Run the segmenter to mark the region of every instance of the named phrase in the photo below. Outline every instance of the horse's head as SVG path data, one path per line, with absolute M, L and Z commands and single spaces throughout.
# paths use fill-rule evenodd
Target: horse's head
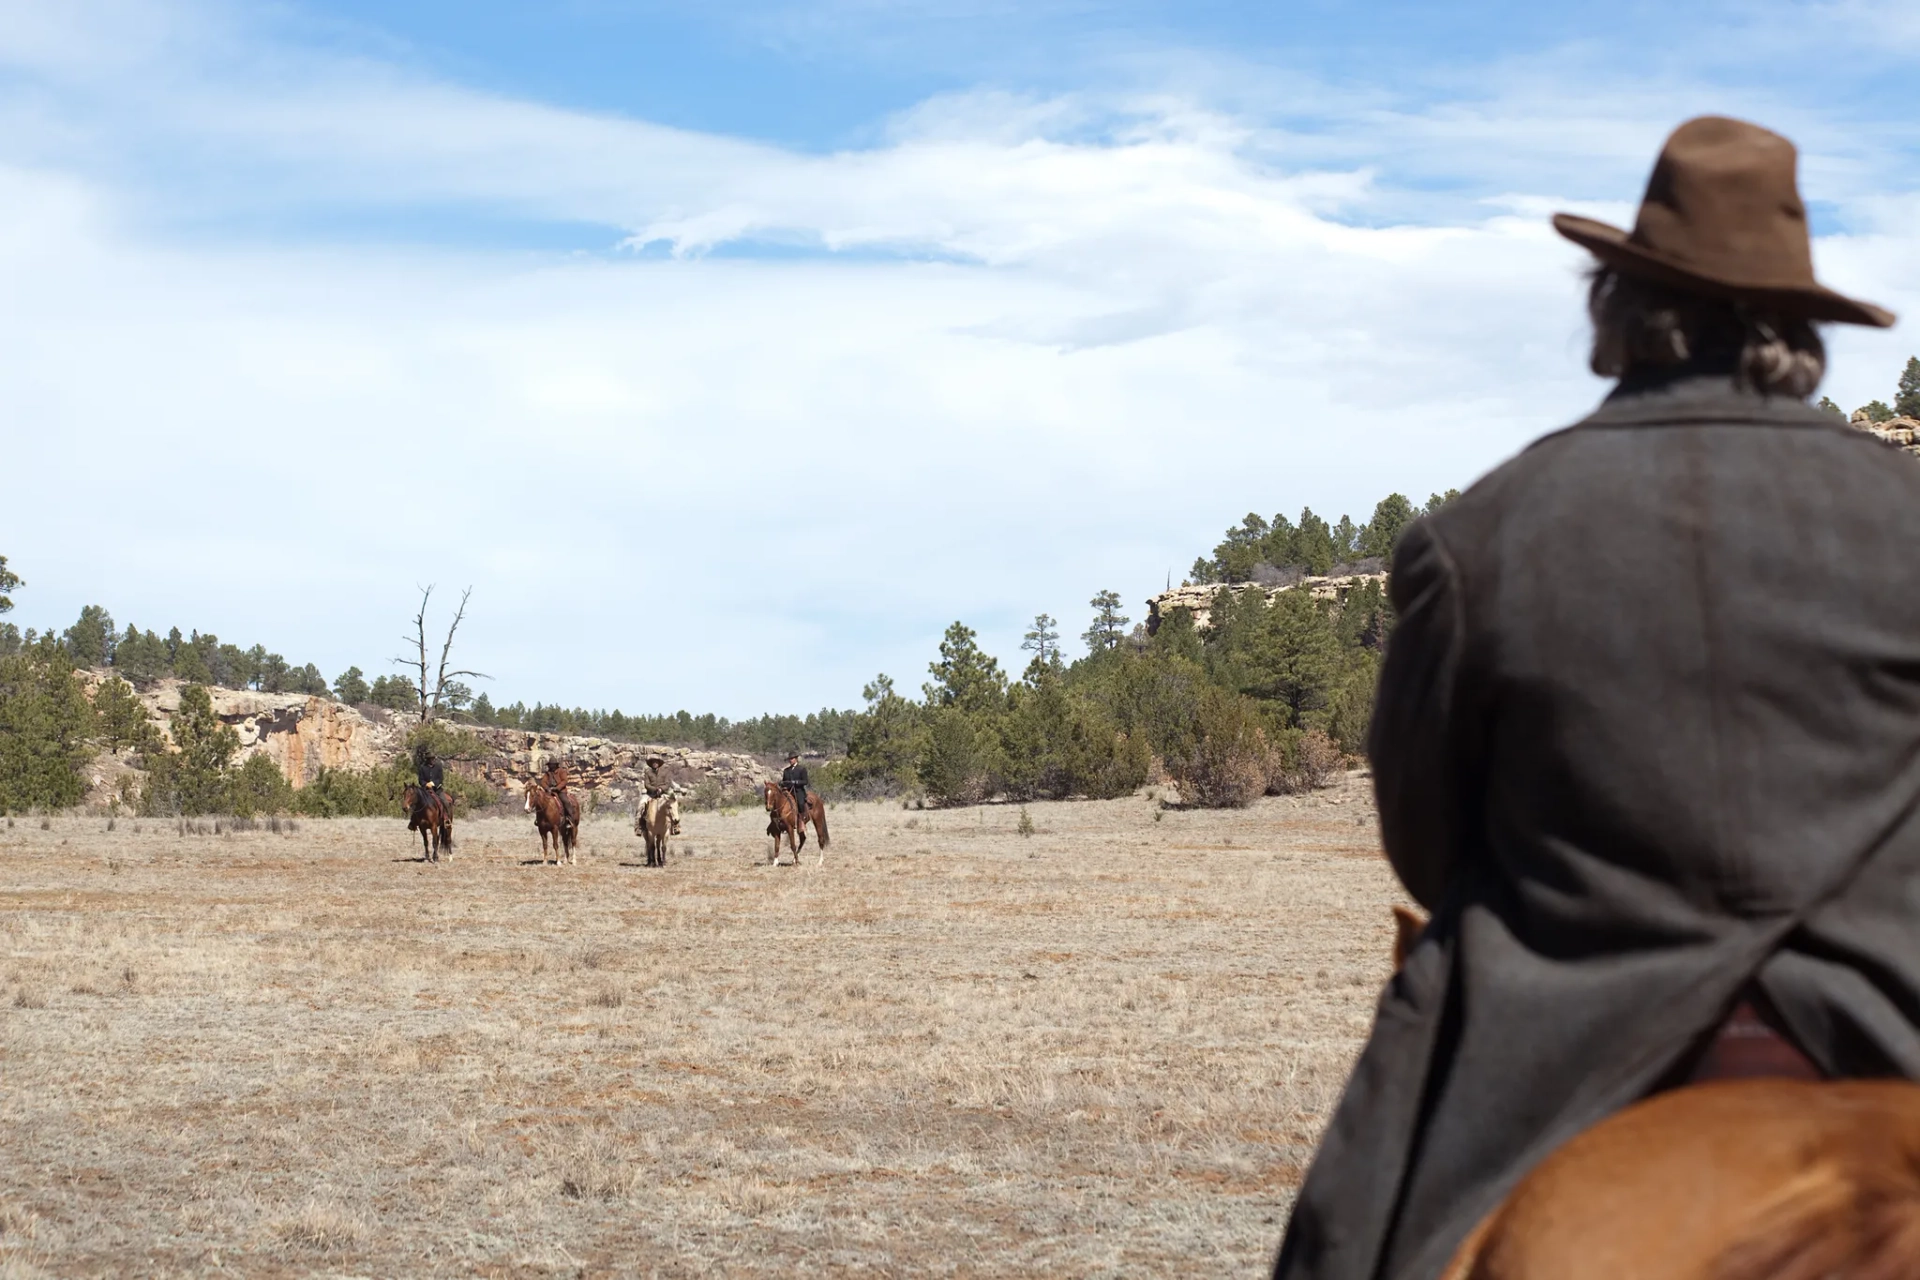
M 419 786 L 412 784 L 408 784 L 403 787 L 401 802 L 403 815 L 411 816 L 417 810 L 419 797 Z
M 534 812 L 536 795 L 544 799 L 544 790 L 538 781 L 528 783 L 525 789 L 525 800 L 523 811 L 529 813 Z
M 771 814 L 776 810 L 776 797 L 782 791 L 777 783 L 769 781 L 763 784 L 763 798 L 766 811 Z

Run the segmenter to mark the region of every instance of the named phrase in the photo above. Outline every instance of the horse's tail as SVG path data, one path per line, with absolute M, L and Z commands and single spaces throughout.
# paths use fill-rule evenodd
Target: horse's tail
M 823 852 L 829 847 L 829 837 L 825 802 L 815 794 L 811 799 L 819 805 L 815 817 L 819 846 Z
M 1889 1280 L 1920 1275 L 1920 1174 L 1906 1152 L 1892 1159 L 1824 1159 L 1793 1178 L 1754 1212 L 1749 1229 L 1735 1239 L 1716 1262 L 1713 1280 Z

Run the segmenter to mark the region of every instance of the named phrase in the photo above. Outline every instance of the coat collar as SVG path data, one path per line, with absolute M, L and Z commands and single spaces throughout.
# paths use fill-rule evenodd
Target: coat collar
M 1844 428 L 1848 424 L 1791 396 L 1768 396 L 1737 383 L 1729 372 L 1683 370 L 1668 374 L 1631 376 L 1622 380 L 1595 411 L 1576 426 L 1620 426 L 1711 423 Z

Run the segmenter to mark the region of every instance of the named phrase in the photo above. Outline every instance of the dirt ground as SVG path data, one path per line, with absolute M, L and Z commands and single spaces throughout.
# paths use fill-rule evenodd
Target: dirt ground
M 491 818 L 459 825 L 454 859 L 426 866 L 399 820 L 300 821 L 297 830 L 183 833 L 174 821 L 16 818 L 0 840 L 0 1275 L 1259 1275 L 1387 973 L 1394 891 L 1360 775 L 1332 790 L 1234 812 L 1164 811 L 1156 799 L 1028 805 L 1035 833 L 1021 836 L 1016 806 L 914 813 L 893 802 L 835 806 L 826 865 L 767 867 L 763 814 L 690 814 L 671 865 L 648 871 L 627 822 L 609 815 L 588 822 L 579 866 L 541 866 L 530 822 Z

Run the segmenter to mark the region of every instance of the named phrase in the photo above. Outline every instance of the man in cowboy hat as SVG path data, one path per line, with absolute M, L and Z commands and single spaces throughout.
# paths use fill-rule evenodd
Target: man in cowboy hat
M 781 778 L 781 784 L 792 796 L 796 805 L 797 820 L 805 822 L 808 814 L 807 799 L 810 779 L 807 768 L 800 763 L 800 757 L 796 751 L 790 751 L 787 756 L 787 763 Z
M 1381 999 L 1374 1028 L 1303 1185 L 1274 1272 L 1282 1280 L 1433 1278 L 1466 1234 L 1535 1163 L 1567 1138 L 1649 1093 L 1691 1080 L 1743 1074 L 1920 1076 L 1920 656 L 1920 464 L 1806 405 L 1825 368 L 1817 320 L 1888 326 L 1893 316 L 1815 281 L 1792 144 L 1750 123 L 1710 117 L 1684 123 L 1664 146 L 1632 232 L 1561 214 L 1556 229 L 1591 252 L 1592 368 L 1619 383 L 1588 419 L 1541 440 L 1399 538 L 1390 589 L 1396 614 L 1369 740 L 1384 845 L 1395 872 L 1432 921 Z
M 640 816 L 640 822 L 646 821 L 653 805 L 672 792 L 672 783 L 667 771 L 665 757 L 652 755 L 646 758 L 647 769 L 642 785 L 647 798 L 643 803 Z M 680 834 L 676 821 L 672 834 Z

